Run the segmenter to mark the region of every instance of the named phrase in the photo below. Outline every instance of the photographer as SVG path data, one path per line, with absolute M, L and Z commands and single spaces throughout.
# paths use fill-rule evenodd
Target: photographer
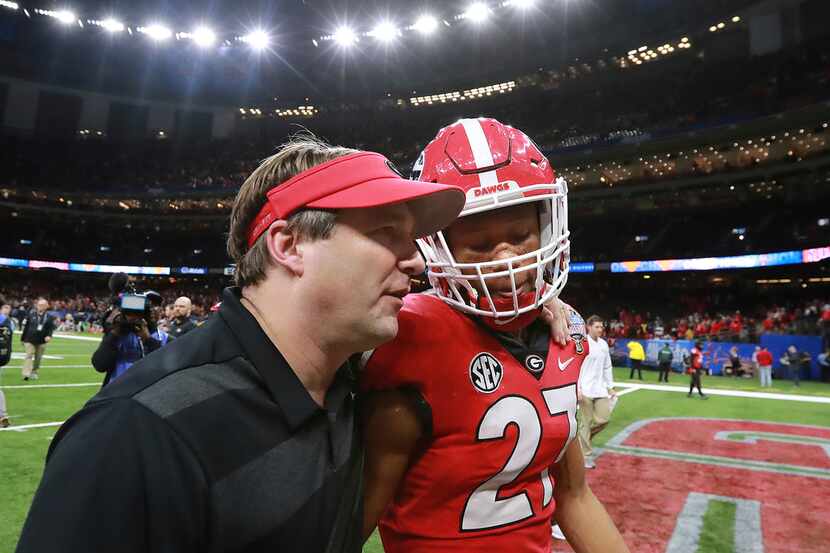
M 126 275 L 116 273 L 110 281 L 110 289 L 117 294 L 126 289 L 131 292 L 119 295 L 114 305 L 104 319 L 105 334 L 97 350 L 93 353 L 92 364 L 96 371 L 106 374 L 103 386 L 125 373 L 134 363 L 168 343 L 173 338 L 157 327 L 152 302 L 160 302 L 160 296 L 156 293 L 136 294 L 128 282 Z

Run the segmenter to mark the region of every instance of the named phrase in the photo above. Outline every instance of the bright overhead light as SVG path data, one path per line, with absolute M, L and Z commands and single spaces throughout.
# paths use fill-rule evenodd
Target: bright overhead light
M 168 28 L 162 25 L 158 24 L 152 24 L 144 28 L 143 27 L 143 32 L 152 39 L 158 41 L 169 39 L 172 35 L 172 31 Z
M 332 37 L 335 42 L 341 46 L 346 47 L 353 45 L 357 40 L 357 35 L 352 29 L 347 26 L 340 26 L 334 33 Z
M 371 32 L 371 36 L 381 42 L 390 42 L 400 35 L 400 30 L 392 22 L 385 21 L 376 25 Z
M 464 17 L 476 23 L 482 23 L 489 17 L 490 9 L 483 3 L 477 2 L 470 5 L 464 12 Z
M 511 0 L 509 5 L 516 7 L 520 9 L 527 9 L 533 7 L 535 3 L 535 0 Z
M 0 7 L 8 8 L 9 9 L 14 10 L 18 10 L 19 9 L 19 5 L 15 2 L 14 2 L 7 0 L 0 0 Z
M 216 40 L 216 36 L 214 32 L 209 28 L 202 26 L 195 29 L 192 33 L 192 39 L 198 46 L 203 47 L 208 47 L 212 45 Z
M 59 21 L 64 24 L 71 24 L 76 23 L 77 19 L 76 15 L 72 12 L 67 10 L 63 10 L 54 12 L 54 17 Z
M 427 14 L 419 16 L 414 25 L 413 28 L 420 33 L 427 35 L 433 33 L 438 27 L 438 22 L 436 18 Z
M 120 32 L 124 31 L 125 27 L 123 23 L 112 18 L 107 18 L 101 22 L 100 26 L 106 30 L 110 32 Z
M 730 20 L 734 23 L 737 23 L 741 21 L 741 17 L 739 16 L 735 16 Z
M 270 38 L 268 34 L 261 30 L 255 30 L 246 35 L 242 40 L 255 50 L 262 50 L 268 47 L 270 43 Z

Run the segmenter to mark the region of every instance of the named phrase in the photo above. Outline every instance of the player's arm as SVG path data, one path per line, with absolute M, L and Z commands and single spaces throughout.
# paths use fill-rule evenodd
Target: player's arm
M 420 440 L 428 433 L 421 415 L 411 394 L 401 390 L 388 390 L 368 393 L 364 401 L 362 418 L 365 446 L 363 540 L 368 539 L 393 497 L 408 468 L 412 457 L 416 451 Z
M 600 502 L 595 496 L 586 482 L 584 468 L 584 459 L 578 442 L 574 439 L 569 446 L 564 456 L 553 468 L 555 479 L 554 493 L 556 501 L 556 520 L 576 553 L 628 553 L 629 551 L 615 525 Z

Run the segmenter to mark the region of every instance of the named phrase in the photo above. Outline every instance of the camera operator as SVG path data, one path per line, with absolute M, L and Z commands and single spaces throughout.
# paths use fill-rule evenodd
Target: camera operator
M 110 279 L 110 289 L 118 295 L 125 289 L 132 293 L 121 294 L 115 304 L 105 316 L 104 325 L 105 334 L 97 350 L 93 353 L 92 364 L 96 371 L 106 374 L 103 386 L 122 375 L 136 362 L 169 342 L 173 337 L 157 328 L 154 303 L 160 303 L 161 297 L 156 293 L 136 294 L 128 282 L 127 275 L 117 274 Z M 133 301 L 128 305 L 126 301 L 128 298 Z M 137 299 L 139 305 L 133 305 Z

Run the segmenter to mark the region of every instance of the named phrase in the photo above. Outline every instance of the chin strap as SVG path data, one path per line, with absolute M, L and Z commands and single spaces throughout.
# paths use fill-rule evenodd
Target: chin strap
M 482 316 L 478 318 L 483 324 L 497 332 L 516 332 L 528 326 L 537 318 L 541 315 L 542 306 L 519 315 L 503 317 L 492 317 Z M 509 311 L 515 308 L 512 298 L 497 298 L 493 303 L 493 307 L 498 311 Z M 528 292 L 519 296 L 518 301 L 519 308 L 532 304 L 536 297 L 536 292 Z M 479 302 L 479 309 L 490 310 L 490 303 L 486 297 L 480 297 Z

